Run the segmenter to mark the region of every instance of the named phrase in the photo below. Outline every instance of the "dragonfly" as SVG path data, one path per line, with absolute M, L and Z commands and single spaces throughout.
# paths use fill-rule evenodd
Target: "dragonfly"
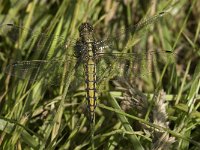
M 90 23 L 86 22 L 81 24 L 79 28 L 79 38 L 71 41 L 70 42 L 59 36 L 51 36 L 29 29 L 11 24 L 5 24 L 0 26 L 1 35 L 4 35 L 15 42 L 20 39 L 20 35 L 24 34 L 26 38 L 22 39 L 16 43 L 19 49 L 40 49 L 44 50 L 44 53 L 40 54 L 39 57 L 48 57 L 44 61 L 43 58 L 35 60 L 17 61 L 11 64 L 6 68 L 6 72 L 12 76 L 15 76 L 22 79 L 27 79 L 31 82 L 40 81 L 47 84 L 58 85 L 64 84 L 69 77 L 71 72 L 75 71 L 74 78 L 78 78 L 79 81 L 83 80 L 85 83 L 86 98 L 91 122 L 94 122 L 95 118 L 95 109 L 97 105 L 97 101 L 101 83 L 110 77 L 110 79 L 116 76 L 122 76 L 125 78 L 132 74 L 137 77 L 144 76 L 141 72 L 142 69 L 146 69 L 146 66 L 141 64 L 142 60 L 147 59 L 150 54 L 155 62 L 156 60 L 153 56 L 155 55 L 170 56 L 175 54 L 169 51 L 155 52 L 157 51 L 145 52 L 141 53 L 135 52 L 127 52 L 117 51 L 119 48 L 119 43 L 126 39 L 127 33 L 132 35 L 139 31 L 146 26 L 155 22 L 165 15 L 165 11 L 138 23 L 116 34 L 118 36 L 108 37 L 100 40 L 95 37 L 94 28 Z M 51 48 L 54 42 L 54 49 L 56 49 L 53 54 L 46 54 L 46 50 Z M 71 54 L 65 53 L 62 55 L 61 51 L 71 48 L 75 51 Z M 147 74 L 153 71 L 147 69 Z M 126 45 L 123 49 L 129 49 Z M 31 52 L 28 50 L 29 56 L 31 56 Z

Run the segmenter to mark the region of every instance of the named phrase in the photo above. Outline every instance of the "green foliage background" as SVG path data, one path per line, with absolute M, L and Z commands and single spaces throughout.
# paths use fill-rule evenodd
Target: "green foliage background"
M 146 115 L 140 118 L 135 105 L 128 114 L 123 112 L 119 106 L 120 100 L 114 97 L 121 93 L 114 89 L 114 92 L 100 96 L 96 113 L 97 114 L 95 128 L 91 130 L 89 122 L 84 114 L 84 109 L 82 105 L 86 103 L 84 99 L 85 94 L 83 88 L 67 91 L 71 81 L 70 78 L 66 84 L 58 87 L 42 85 L 38 83 L 30 85 L 26 82 L 15 78 L 5 73 L 6 67 L 14 61 L 37 59 L 41 59 L 43 52 L 47 50 L 49 54 L 54 54 L 56 50 L 53 44 L 47 49 L 35 49 L 33 48 L 28 51 L 24 48 L 26 35 L 20 39 L 21 45 L 16 46 L 16 43 L 10 42 L 6 39 L 6 35 L 3 35 L 1 25 L 0 46 L 0 113 L 0 149 L 95 149 L 159 149 L 159 146 L 167 144 L 171 146 L 169 149 L 200 149 L 200 142 L 199 123 L 200 117 L 199 109 L 200 101 L 199 89 L 200 85 L 200 52 L 199 48 L 200 34 L 200 21 L 199 17 L 200 11 L 200 3 L 196 0 L 182 0 L 178 1 L 172 0 L 165 1 L 153 0 L 149 1 L 131 0 L 118 1 L 112 0 L 105 1 L 95 0 L 21 0 L 0 0 L 0 24 L 11 23 L 31 29 L 35 33 L 42 32 L 48 35 L 49 38 L 56 38 L 65 41 L 75 40 L 78 36 L 78 28 L 82 22 L 88 21 L 93 24 L 100 36 L 108 36 L 113 35 L 120 30 L 156 14 L 166 10 L 166 15 L 148 30 L 143 30 L 137 34 L 138 39 L 142 33 L 140 45 L 145 51 L 158 49 L 171 50 L 176 58 L 176 63 L 175 65 L 158 68 L 153 77 L 137 82 L 129 82 L 130 85 L 134 83 L 149 99 L 145 102 L 149 104 L 145 109 Z M 162 123 L 157 123 L 150 117 L 154 109 L 151 99 L 163 88 L 166 93 L 165 101 L 160 107 L 166 110 L 166 117 L 164 121 L 169 122 L 169 126 L 162 126 Z M 170 138 L 166 138 L 158 144 L 159 139 L 153 131 L 153 129 L 159 130 L 161 133 L 165 131 L 167 136 L 176 138 L 170 145 Z M 145 132 L 143 125 L 152 129 L 150 133 Z M 92 141 L 90 131 L 94 129 L 94 136 Z M 72 49 L 68 48 L 65 53 L 71 53 Z M 124 89 L 131 89 L 127 84 Z M 139 123 L 140 129 L 136 128 Z M 48 55 L 47 59 L 53 57 Z M 137 103 L 142 105 L 143 101 Z M 65 54 L 64 50 L 60 55 Z

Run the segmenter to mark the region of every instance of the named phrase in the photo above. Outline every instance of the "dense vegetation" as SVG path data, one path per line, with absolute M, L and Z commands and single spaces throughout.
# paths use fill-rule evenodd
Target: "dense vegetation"
M 195 150 L 200 149 L 200 115 L 199 111 L 200 101 L 200 52 L 199 48 L 200 34 L 200 2 L 196 0 L 166 1 L 159 1 L 153 0 L 149 1 L 113 0 L 104 1 L 96 0 L 48 0 L 1 0 L 0 5 L 0 100 L 0 149 L 10 150 L 15 149 L 119 149 L 185 149 Z M 74 62 L 68 54 L 73 54 L 73 46 L 78 36 L 78 28 L 80 24 L 87 21 L 93 24 L 98 38 L 114 38 L 118 49 L 111 49 L 112 52 L 135 53 L 135 59 L 137 63 L 132 66 L 133 71 L 126 71 L 126 78 L 116 78 L 119 70 L 113 69 L 99 85 L 99 96 L 94 127 L 91 127 L 86 106 L 84 80 L 81 76 L 84 70 L 74 68 Z M 60 80 L 64 71 L 58 64 L 49 72 L 52 79 L 46 83 L 42 77 L 49 75 L 47 71 L 39 76 L 41 80 L 33 80 L 25 79 L 21 80 L 22 76 L 15 77 L 8 66 L 17 61 L 42 60 L 54 62 L 60 60 L 65 68 L 66 79 Z M 8 22 L 25 29 L 21 34 L 18 29 L 9 31 L 5 27 Z M 140 22 L 144 22 L 155 15 L 159 15 L 154 21 L 144 26 L 134 25 Z M 142 26 L 137 30 L 132 38 L 132 27 Z M 110 60 L 114 69 L 114 64 L 121 60 L 113 57 L 114 61 Z M 105 64 L 101 64 L 102 70 L 110 67 Z M 160 12 L 164 12 L 164 16 L 159 16 Z M 139 73 L 133 68 L 140 68 Z M 128 67 L 131 68 L 131 62 Z

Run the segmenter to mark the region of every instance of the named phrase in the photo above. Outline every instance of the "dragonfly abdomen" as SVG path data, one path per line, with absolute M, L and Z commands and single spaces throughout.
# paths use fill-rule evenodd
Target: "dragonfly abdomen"
M 85 78 L 86 88 L 86 98 L 88 103 L 88 107 L 90 112 L 90 119 L 92 123 L 94 120 L 95 113 L 94 111 L 96 107 L 97 94 L 96 85 L 96 64 L 90 56 L 87 61 L 85 63 L 85 74 L 86 80 Z

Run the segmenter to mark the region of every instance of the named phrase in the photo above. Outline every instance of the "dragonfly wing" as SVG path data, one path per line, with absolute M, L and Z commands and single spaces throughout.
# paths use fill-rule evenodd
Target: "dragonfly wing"
M 44 82 L 45 83 L 55 85 L 59 85 L 63 83 L 65 79 L 67 79 L 68 76 L 74 67 L 75 62 L 74 62 L 71 60 L 64 60 L 66 61 L 59 60 L 55 59 L 57 60 L 41 60 L 23 61 L 19 61 L 14 63 L 10 65 L 6 68 L 6 73 L 10 74 L 12 76 L 25 80 L 27 80 L 32 83 L 33 82 L 40 81 L 40 80 Z
M 126 48 L 126 49 L 131 47 L 135 45 L 142 37 L 142 34 L 145 34 L 140 32 L 139 31 L 146 28 L 147 26 L 152 24 L 161 19 L 166 13 L 167 12 L 162 12 L 154 16 L 140 22 L 136 24 L 125 29 L 120 30 L 118 33 L 115 33 L 115 36 L 110 38 L 110 37 L 104 40 L 101 40 L 96 43 L 96 46 L 99 50 L 99 52 L 104 52 L 106 50 L 112 50 L 110 51 L 122 49 Z M 133 42 L 131 40 L 131 43 L 127 43 L 129 39 L 132 39 L 129 37 L 135 35 L 139 35 L 139 38 Z
M 176 54 L 172 52 L 168 51 L 159 52 L 153 51 L 146 53 L 110 53 L 112 54 L 105 53 L 101 53 L 100 57 L 98 58 L 97 69 L 98 81 L 99 83 L 103 82 L 107 79 L 111 79 L 115 77 L 126 78 L 132 78 L 130 77 L 139 78 L 148 75 L 150 75 L 155 71 L 152 69 L 152 65 L 149 64 L 152 63 L 164 64 L 169 63 L 174 63 L 176 58 Z
M 67 41 L 64 36 L 52 34 L 47 34 L 43 33 L 39 30 L 37 31 L 23 27 L 24 26 L 17 26 L 13 24 L 2 24 L 4 25 L 0 25 L 0 36 L 6 37 L 6 38 L 11 44 L 15 43 L 16 48 L 17 48 L 23 51 L 29 49 L 30 49 L 34 50 L 34 54 L 40 54 L 42 53 L 44 57 L 45 52 L 49 57 L 59 57 L 58 54 L 47 54 L 48 50 L 50 49 L 51 45 L 54 45 L 54 52 L 60 53 L 62 52 L 64 53 L 66 49 L 71 47 L 73 48 L 76 42 L 76 40 L 74 39 Z M 59 48 L 59 52 L 58 50 Z

